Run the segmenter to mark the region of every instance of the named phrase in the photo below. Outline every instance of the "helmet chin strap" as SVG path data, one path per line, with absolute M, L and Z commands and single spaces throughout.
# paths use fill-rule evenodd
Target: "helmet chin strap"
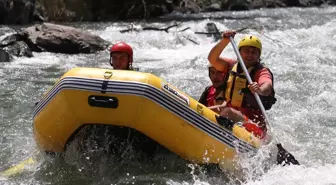
M 112 67 L 113 67 L 112 58 L 110 54 L 110 58 L 109 62 Z
M 211 78 L 210 73 L 210 68 L 212 67 L 208 67 L 208 74 L 209 78 Z
M 130 58 L 130 56 L 128 56 L 128 69 L 132 69 L 132 62 L 133 62 Z

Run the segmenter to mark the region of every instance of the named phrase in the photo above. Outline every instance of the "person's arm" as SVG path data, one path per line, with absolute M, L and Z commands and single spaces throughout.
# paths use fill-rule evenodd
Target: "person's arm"
M 208 59 L 210 63 L 215 69 L 219 71 L 223 71 L 229 67 L 229 65 L 225 60 L 225 58 L 220 57 L 220 55 L 224 49 L 228 44 L 230 42 L 229 39 L 224 38 L 213 47 L 210 52 L 208 56 Z
M 259 95 L 266 96 L 270 95 L 272 92 L 272 85 L 268 82 L 266 82 L 259 86 L 257 82 L 253 82 L 250 86 L 249 84 L 249 88 L 252 93 L 257 92 Z
M 216 105 L 208 107 L 209 109 L 213 111 L 218 113 L 224 109 L 222 108 L 225 108 L 227 104 L 227 102 L 225 101 L 220 105 Z
M 208 58 L 209 61 L 211 65 L 215 68 L 220 71 L 223 71 L 229 68 L 232 63 L 232 60 L 220 57 L 220 55 L 225 48 L 230 42 L 229 36 L 230 38 L 230 36 L 234 37 L 235 33 L 236 32 L 229 31 L 222 33 L 222 40 L 215 45 L 211 50 L 209 53 Z
M 249 84 L 249 88 L 252 93 L 257 92 L 259 95 L 266 96 L 270 95 L 272 93 L 273 85 L 272 80 L 272 76 L 270 72 L 265 68 L 259 71 L 261 72 L 256 73 L 256 77 L 255 82 L 253 82 L 250 86 Z

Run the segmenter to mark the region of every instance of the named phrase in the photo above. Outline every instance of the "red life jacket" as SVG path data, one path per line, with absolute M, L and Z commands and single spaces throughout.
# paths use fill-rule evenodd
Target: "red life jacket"
M 218 93 L 220 91 L 212 86 L 208 86 L 204 91 L 201 96 L 199 100 L 199 102 L 208 107 L 217 105 L 221 105 L 223 103 L 224 99 L 221 94 L 220 96 Z

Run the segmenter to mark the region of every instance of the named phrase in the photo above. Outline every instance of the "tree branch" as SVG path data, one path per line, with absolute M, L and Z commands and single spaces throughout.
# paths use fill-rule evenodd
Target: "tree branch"
M 119 31 L 122 33 L 134 31 L 137 31 L 138 32 L 142 30 L 147 30 L 162 31 L 166 31 L 164 32 L 169 33 L 169 29 L 174 28 L 172 27 L 177 27 L 180 25 L 178 24 L 174 23 L 176 24 L 163 28 L 153 27 L 144 27 L 141 29 L 133 28 L 133 25 L 131 28 Z

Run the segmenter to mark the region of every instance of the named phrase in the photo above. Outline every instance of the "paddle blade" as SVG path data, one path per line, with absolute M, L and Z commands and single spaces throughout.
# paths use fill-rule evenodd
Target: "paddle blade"
M 300 165 L 298 161 L 296 160 L 294 156 L 285 149 L 284 149 L 280 143 L 276 145 L 278 149 L 277 160 L 277 164 L 280 165 L 284 165 L 282 166 L 289 165 Z
M 5 177 L 9 177 L 17 175 L 21 173 L 25 170 L 26 167 L 33 165 L 34 165 L 38 162 L 32 157 L 29 158 L 12 167 L 2 172 L 0 172 L 0 175 Z

